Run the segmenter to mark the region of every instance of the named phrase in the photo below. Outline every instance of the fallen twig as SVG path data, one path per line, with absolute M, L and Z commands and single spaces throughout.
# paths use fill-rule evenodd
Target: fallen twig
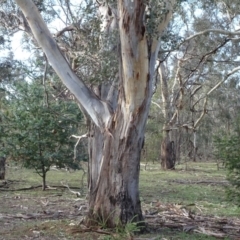
M 22 188 L 14 189 L 10 189 L 0 188 L 0 191 L 13 191 L 11 192 L 17 191 L 21 191 L 30 190 L 38 188 L 42 188 L 42 185 L 36 185 L 38 186 L 33 186 Z M 63 186 L 59 185 L 54 185 L 50 186 L 47 186 L 46 190 L 56 190 L 60 188 L 66 188 L 66 186 L 62 185 Z M 71 189 L 79 189 L 79 187 L 71 187 Z
M 68 184 L 65 183 L 65 184 L 61 181 L 62 186 L 67 187 L 70 192 L 74 194 L 78 197 L 82 196 L 81 195 L 81 193 L 79 192 L 74 191 L 69 188 Z
M 7 189 L 1 188 L 0 191 L 21 191 L 30 190 L 38 188 L 42 188 L 42 185 L 38 185 L 36 186 L 32 186 L 23 188 L 15 189 Z
M 212 184 L 216 185 L 218 184 L 225 185 L 229 185 L 229 182 L 227 181 L 214 181 L 208 180 L 192 181 L 176 180 L 171 180 L 171 182 L 173 182 L 181 184 L 207 184 L 212 185 Z

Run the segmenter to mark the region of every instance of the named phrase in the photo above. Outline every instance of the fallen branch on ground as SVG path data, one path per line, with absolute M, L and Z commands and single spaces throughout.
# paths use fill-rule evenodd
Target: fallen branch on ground
M 16 189 L 8 189 L 0 188 L 0 191 L 10 191 L 12 192 L 17 191 L 21 191 L 32 190 L 38 188 L 42 188 L 42 185 L 36 185 L 38 186 L 33 186 L 27 187 Z M 63 186 L 58 185 L 55 185 L 51 186 L 47 186 L 46 190 L 56 190 L 60 188 L 64 188 L 67 186 L 61 185 Z M 71 187 L 71 189 L 79 189 L 79 187 Z
M 79 192 L 74 191 L 70 189 L 68 184 L 65 184 L 61 181 L 62 186 L 67 187 L 70 192 L 74 194 L 78 197 L 82 196 L 81 195 L 81 193 Z
M 215 181 L 207 180 L 193 181 L 189 180 L 191 181 L 177 180 L 172 180 L 169 182 L 173 182 L 181 184 L 212 184 L 216 185 L 215 184 L 227 185 L 230 183 L 227 181 Z
M 146 213 L 145 218 L 149 225 L 157 230 L 165 227 L 168 228 L 186 232 L 195 232 L 218 238 L 224 238 L 229 237 L 232 239 L 240 239 L 240 219 L 231 217 L 206 216 L 192 212 L 192 209 L 188 210 L 185 206 L 176 204 L 168 204 L 157 202 L 154 207 L 151 207 L 151 212 L 149 213 L 146 208 L 147 215 Z M 154 215 L 150 214 L 152 212 L 156 213 Z

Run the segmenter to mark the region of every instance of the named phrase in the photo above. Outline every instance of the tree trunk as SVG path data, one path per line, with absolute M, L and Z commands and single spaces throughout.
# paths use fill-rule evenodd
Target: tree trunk
M 96 156 L 97 161 L 101 161 L 100 168 L 98 163 L 90 162 L 89 175 L 89 206 L 90 210 L 88 218 L 91 222 L 91 224 L 95 221 L 103 223 L 103 222 L 108 226 L 112 227 L 120 223 L 124 224 L 132 220 L 132 221 L 139 222 L 143 220 L 140 203 L 138 186 L 139 182 L 140 156 L 144 138 L 144 133 L 145 121 L 140 120 L 139 115 L 132 116 L 132 118 L 128 120 L 127 135 L 124 132 L 124 125 L 126 124 L 123 120 L 123 114 L 119 108 L 117 113 L 109 128 L 109 130 L 102 134 L 96 134 L 96 137 L 91 140 L 96 143 L 100 150 L 98 156 Z M 92 157 L 98 152 L 96 151 L 92 151 Z
M 45 191 L 46 189 L 46 172 L 43 160 L 42 162 L 42 167 L 41 171 L 42 171 L 41 175 L 42 179 L 42 190 Z
M 161 161 L 161 165 L 162 169 L 166 170 L 170 169 L 174 169 L 175 167 L 176 158 L 176 154 L 175 150 L 174 141 L 172 141 L 170 140 L 169 131 L 166 131 L 166 133 L 162 142 L 161 147 L 161 155 L 160 157 Z
M 109 133 L 104 133 L 103 153 L 101 163 L 101 167 L 97 178 L 96 180 L 96 175 L 91 174 L 89 190 L 90 192 L 89 206 L 90 210 L 88 218 L 90 219 L 94 219 L 94 221 L 105 222 L 107 226 L 113 227 L 120 223 L 125 224 L 130 220 L 139 222 L 143 220 L 140 203 L 138 185 L 139 181 L 140 159 L 140 155 L 143 139 L 143 134 L 138 134 L 133 124 L 129 128 L 129 135 L 120 137 L 121 133 L 122 124 L 118 127 L 117 123 L 113 122 Z M 98 171 L 92 168 L 92 172 Z M 96 168 L 98 167 L 96 163 Z
M 193 134 L 193 162 L 196 162 L 197 154 L 198 147 L 197 146 L 197 133 L 194 129 Z
M 0 180 L 4 180 L 5 178 L 5 166 L 6 158 L 4 157 L 0 157 Z
M 149 59 L 145 29 L 141 20 L 144 13 L 144 6 L 141 1 L 119 1 L 119 22 L 121 49 L 119 57 L 119 74 L 118 105 L 113 111 L 112 117 L 107 127 L 103 130 L 92 127 L 94 133 L 90 141 L 93 145 L 90 148 L 91 157 L 89 171 L 89 212 L 87 220 L 90 224 L 103 223 L 110 228 L 120 224 L 125 224 L 132 221 L 139 222 L 143 222 L 139 193 L 139 183 L 140 157 L 144 139 L 145 127 L 151 100 L 152 92 L 152 79 L 156 55 L 155 54 Z M 137 9 L 137 13 L 129 10 L 129 7 Z
M 45 191 L 46 189 L 46 174 L 45 172 L 42 176 L 42 190 Z
M 176 153 L 174 141 L 170 140 L 170 133 L 172 133 L 172 128 L 173 124 L 176 120 L 176 118 L 177 114 L 172 114 L 170 102 L 171 102 L 169 95 L 168 78 L 167 74 L 166 73 L 166 67 L 164 64 L 160 64 L 158 69 L 159 77 L 160 75 L 161 88 L 163 107 L 163 114 L 165 119 L 165 123 L 163 127 L 164 134 L 163 135 L 163 139 L 161 145 L 160 160 L 162 169 L 166 170 L 169 169 L 174 169 L 176 160 Z
M 175 131 L 177 131 L 176 134 L 176 142 L 175 146 L 176 152 L 176 161 L 179 165 L 181 162 L 181 150 L 182 134 L 182 129 L 180 128 Z
M 88 176 L 89 196 L 89 213 L 87 219 L 88 224 L 104 224 L 109 227 L 113 227 L 119 224 L 125 224 L 130 221 L 139 222 L 143 222 L 139 192 L 139 185 L 140 158 L 144 140 L 145 127 L 150 103 L 150 99 L 143 101 L 136 112 L 129 112 L 124 108 L 119 106 L 114 109 L 114 115 L 107 129 L 102 131 L 92 123 L 90 128 L 89 141 L 89 172 Z M 121 86 L 118 94 L 113 94 L 112 102 L 123 97 L 123 89 Z M 103 99 L 107 99 L 103 85 L 97 95 Z M 147 95 L 151 96 L 150 84 L 145 88 Z M 144 76 L 148 77 L 147 72 Z M 122 76 L 121 70 L 119 76 Z

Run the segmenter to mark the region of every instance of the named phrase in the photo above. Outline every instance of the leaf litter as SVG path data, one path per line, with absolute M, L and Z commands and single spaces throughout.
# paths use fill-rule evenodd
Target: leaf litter
M 143 204 L 143 210 L 146 222 L 151 232 L 161 232 L 163 228 L 171 229 L 188 233 L 195 232 L 221 239 L 228 237 L 232 239 L 240 239 L 240 219 L 235 217 L 206 216 L 202 214 L 201 207 L 195 204 L 191 204 L 186 206 L 178 204 L 163 203 L 159 201 L 155 201 L 150 204 Z M 88 209 L 86 199 L 74 198 L 60 196 L 57 194 L 46 197 L 31 197 L 19 194 L 15 196 L 11 196 L 6 195 L 1 197 L 1 201 L 7 201 L 9 207 L 13 208 L 11 213 L 4 213 L 0 211 L 0 222 L 4 222 L 5 226 L 14 222 L 21 221 L 28 221 L 39 220 L 39 221 L 67 219 L 72 221 L 68 225 L 69 231 L 73 234 L 79 232 L 94 232 L 100 234 L 111 234 L 98 228 L 99 229 L 88 228 L 83 225 L 82 220 L 86 214 Z M 37 231 L 35 231 L 35 235 L 37 235 Z M 138 237 L 135 239 L 142 239 Z
M 195 232 L 222 239 L 229 237 L 232 239 L 240 239 L 240 219 L 235 217 L 206 216 L 201 214 L 201 208 L 195 204 L 191 204 L 186 206 L 179 204 L 170 204 L 162 203 L 159 201 L 155 201 L 157 202 L 151 204 L 151 206 L 143 206 L 143 209 L 145 209 L 145 218 L 148 224 L 152 227 L 157 231 L 162 228 L 166 228 L 173 229 L 185 232 Z M 196 211 L 190 210 L 194 207 Z

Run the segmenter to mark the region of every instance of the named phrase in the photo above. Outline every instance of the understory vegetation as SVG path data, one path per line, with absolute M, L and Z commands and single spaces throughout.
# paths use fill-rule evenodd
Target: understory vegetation
M 100 239 L 104 240 L 129 239 L 143 240 L 150 239 L 171 239 L 175 240 L 182 239 L 216 239 L 220 237 L 224 239 L 236 239 L 240 236 L 239 227 L 240 222 L 238 218 L 240 210 L 234 203 L 227 202 L 225 189 L 229 184 L 226 180 L 226 172 L 224 168 L 218 169 L 216 162 L 203 162 L 178 164 L 175 171 L 166 171 L 160 170 L 160 164 L 142 162 L 140 177 L 140 196 L 147 226 L 147 232 L 137 235 L 139 229 L 136 224 L 130 223 L 125 226 L 110 230 L 105 227 L 104 222 L 99 222 L 98 227 L 87 228 L 82 221 L 87 211 L 87 178 L 83 171 L 50 170 L 48 174 L 48 189 L 43 193 L 41 189 L 41 177 L 37 178 L 33 171 L 11 163 L 7 166 L 6 179 L 0 183 L 0 223 L 5 227 L 0 229 L 0 239 L 36 239 Z M 81 194 L 78 198 L 77 193 Z
M 230 135 L 219 136 L 215 138 L 216 152 L 216 156 L 223 161 L 224 166 L 226 166 L 227 172 L 227 179 L 229 180 L 230 184 L 230 185 L 227 189 L 227 194 L 228 200 L 233 202 L 239 206 L 240 206 L 240 148 L 239 125 L 238 127 L 234 133 Z

